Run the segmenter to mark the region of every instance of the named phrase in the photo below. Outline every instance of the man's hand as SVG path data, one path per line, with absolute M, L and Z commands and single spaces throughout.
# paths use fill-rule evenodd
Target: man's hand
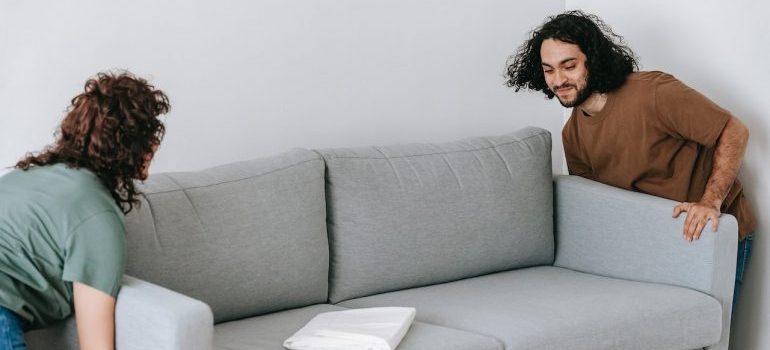
M 726 124 L 716 144 L 712 171 L 703 194 L 699 202 L 695 203 L 685 202 L 675 206 L 672 217 L 676 218 L 683 212 L 687 212 L 683 233 L 684 239 L 690 241 L 698 239 L 709 220 L 711 220 L 713 231 L 717 231 L 721 205 L 735 181 L 748 140 L 748 128 L 735 117 L 731 117 Z
M 683 212 L 687 212 L 686 220 L 684 224 L 683 235 L 685 240 L 690 241 L 699 239 L 702 231 L 705 227 L 709 220 L 711 221 L 712 231 L 717 232 L 720 213 L 719 208 L 716 206 L 701 202 L 694 203 L 690 202 L 684 202 L 679 204 L 674 208 L 672 216 L 673 218 L 677 218 Z

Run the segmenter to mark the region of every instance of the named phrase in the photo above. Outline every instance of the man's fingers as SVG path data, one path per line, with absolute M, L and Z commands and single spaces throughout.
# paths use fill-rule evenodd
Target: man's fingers
M 686 221 L 687 232 L 686 237 L 688 241 L 697 240 L 701 233 L 707 222 L 707 218 L 700 213 L 696 211 L 697 212 L 687 212 L 688 217 Z
M 683 233 L 684 237 L 689 240 L 691 237 L 691 228 L 690 228 L 693 223 L 694 219 L 694 214 L 692 213 L 687 213 L 686 216 L 684 224 Z
M 701 234 L 703 229 L 705 226 L 707 222 L 708 221 L 698 221 L 695 230 L 693 234 L 693 238 L 694 240 L 698 240 Z
M 675 206 L 672 213 L 672 217 L 675 218 L 679 217 L 682 212 L 686 212 L 686 216 L 683 227 L 683 236 L 685 240 L 690 241 L 699 239 L 703 231 L 710 220 L 712 223 L 712 229 L 715 233 L 718 229 L 719 217 L 719 212 L 715 213 L 704 205 L 682 202 Z
M 689 226 L 688 233 L 689 240 L 692 241 L 696 239 L 699 234 L 699 229 L 701 229 L 702 228 L 701 223 L 701 219 L 696 217 L 693 217 Z
M 674 207 L 672 215 L 672 218 L 677 218 L 684 210 L 684 203 L 680 203 Z
M 687 216 L 684 224 L 684 228 L 683 235 L 686 241 L 692 241 L 692 237 L 695 226 L 697 224 L 692 213 L 687 213 Z

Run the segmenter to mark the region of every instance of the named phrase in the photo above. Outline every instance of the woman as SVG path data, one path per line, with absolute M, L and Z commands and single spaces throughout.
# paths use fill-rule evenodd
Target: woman
M 134 179 L 146 180 L 150 163 L 166 129 L 157 116 L 167 113 L 170 105 L 167 96 L 142 79 L 127 73 L 101 73 L 86 82 L 84 91 L 75 97 L 59 129 L 56 142 L 36 155 L 29 155 L 16 164 L 16 169 L 0 178 L 0 349 L 25 349 L 23 331 L 45 327 L 75 313 L 81 349 L 114 349 L 114 310 L 124 268 L 125 242 L 124 214 L 129 213 L 138 202 L 139 193 L 134 186 Z

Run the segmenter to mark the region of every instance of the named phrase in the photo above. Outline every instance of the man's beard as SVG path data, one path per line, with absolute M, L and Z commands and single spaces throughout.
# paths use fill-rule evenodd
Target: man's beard
M 556 95 L 557 98 L 562 106 L 566 108 L 572 108 L 578 106 L 584 102 L 589 98 L 592 93 L 586 86 L 577 92 L 576 98 L 572 101 L 567 102 L 563 101 Z M 552 91 L 556 90 L 561 87 L 556 87 Z M 573 85 L 573 87 L 577 89 L 577 87 Z

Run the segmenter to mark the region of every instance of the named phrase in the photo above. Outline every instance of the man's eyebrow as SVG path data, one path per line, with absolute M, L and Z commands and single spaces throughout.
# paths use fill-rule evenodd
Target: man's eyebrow
M 578 58 L 571 57 L 569 58 L 567 58 L 559 62 L 559 65 L 563 65 L 571 61 L 573 61 L 577 59 Z M 553 67 L 549 64 L 542 62 L 541 61 L 541 65 L 544 66 L 551 68 Z

